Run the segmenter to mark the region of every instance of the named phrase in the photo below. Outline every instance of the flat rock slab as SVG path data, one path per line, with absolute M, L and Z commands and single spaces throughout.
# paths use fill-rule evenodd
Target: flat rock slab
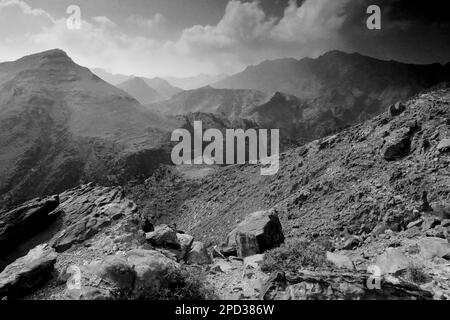
M 57 257 L 57 255 L 53 248 L 46 244 L 38 246 L 30 251 L 26 256 L 18 259 L 14 262 L 6 267 L 4 271 L 0 275 L 0 296 L 19 297 L 31 292 L 38 287 L 48 279 L 54 269 Z

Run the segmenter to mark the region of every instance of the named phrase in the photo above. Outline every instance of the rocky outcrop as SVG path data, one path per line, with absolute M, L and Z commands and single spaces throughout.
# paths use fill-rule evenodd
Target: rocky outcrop
M 33 249 L 25 256 L 16 260 L 15 262 L 7 266 L 0 275 L 0 297 L 10 297 L 15 298 L 23 296 L 31 292 L 49 279 L 56 263 L 57 255 L 55 251 L 47 244 L 43 244 Z
M 292 276 L 286 275 L 282 273 L 274 274 L 266 284 L 265 289 L 262 293 L 261 298 L 266 299 L 299 300 L 388 300 L 427 300 L 432 299 L 433 295 L 428 291 L 421 289 L 419 286 L 404 282 L 399 279 L 392 277 L 380 279 L 381 290 L 371 289 L 367 285 L 371 280 L 371 275 L 357 272 L 353 273 L 343 272 L 317 271 L 302 271 L 297 274 Z
M 60 213 L 57 209 L 59 205 L 59 197 L 57 196 L 47 198 L 31 200 L 16 208 L 5 212 L 0 212 L 0 259 L 3 253 L 4 254 L 11 251 L 16 246 L 37 234 L 48 226 L 52 221 L 58 217 Z
M 166 225 L 160 225 L 155 228 L 155 230 L 146 234 L 146 238 L 147 242 L 166 255 L 178 261 L 193 265 L 203 265 L 212 263 L 212 259 L 205 246 L 202 242 L 195 241 L 193 236 L 179 232 Z
M 265 252 L 267 250 L 277 247 L 283 243 L 284 243 L 284 236 L 279 218 L 272 211 L 260 211 L 250 215 L 233 230 L 228 236 L 228 247 L 235 247 L 237 250 L 238 256 L 245 257 Z
M 61 204 L 58 209 L 62 211 L 64 221 L 62 226 L 62 230 L 56 235 L 52 244 L 58 252 L 64 252 L 73 246 L 84 242 L 92 237 L 104 228 L 125 217 L 131 217 L 136 211 L 136 205 L 131 201 L 125 198 L 124 194 L 121 188 L 116 188 L 98 187 L 92 184 L 88 184 L 71 190 L 61 194 L 60 199 Z

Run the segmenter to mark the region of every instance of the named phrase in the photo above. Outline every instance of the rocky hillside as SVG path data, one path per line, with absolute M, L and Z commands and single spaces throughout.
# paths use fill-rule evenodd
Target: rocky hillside
M 131 96 L 98 78 L 87 69 L 75 64 L 62 50 L 53 50 L 21 58 L 15 62 L 0 63 L 0 147 L 2 151 L 0 157 L 0 207 L 30 199 L 36 196 L 60 192 L 86 181 L 100 181 L 107 184 L 143 175 L 148 175 L 167 157 L 162 148 L 167 140 L 171 127 L 171 123 L 157 115 L 147 111 Z
M 222 239 L 233 227 L 235 223 L 251 212 L 273 208 L 278 211 L 288 238 L 314 234 L 335 237 L 378 233 L 386 229 L 401 231 L 422 212 L 434 208 L 437 215 L 448 218 L 449 196 L 449 146 L 450 89 L 441 89 L 421 94 L 404 105 L 392 106 L 390 110 L 373 119 L 329 137 L 314 141 L 302 147 L 291 150 L 281 155 L 280 171 L 276 176 L 264 177 L 260 175 L 259 168 L 250 166 L 232 166 L 218 170 L 213 174 L 190 186 L 191 194 L 177 205 L 178 213 L 173 222 L 183 229 L 211 241 Z M 164 212 L 166 204 L 158 202 L 155 206 Z M 164 177 L 171 174 L 165 173 L 158 179 L 164 182 Z M 174 205 L 170 199 L 163 199 L 167 204 Z M 423 201 L 426 192 L 428 202 Z M 152 190 L 153 182 L 147 186 Z
M 443 87 L 418 95 L 404 104 L 391 105 L 386 112 L 371 120 L 282 154 L 279 174 L 271 177 L 260 176 L 259 168 L 253 166 L 205 167 L 180 166 L 160 168 L 144 183 L 129 184 L 125 189 L 85 185 L 52 197 L 30 201 L 10 210 L 0 212 L 0 254 L 2 265 L 0 275 L 0 297 L 7 299 L 165 299 L 169 298 L 198 299 L 224 298 L 231 299 L 356 299 L 450 299 L 450 253 L 449 234 L 450 222 L 450 88 Z

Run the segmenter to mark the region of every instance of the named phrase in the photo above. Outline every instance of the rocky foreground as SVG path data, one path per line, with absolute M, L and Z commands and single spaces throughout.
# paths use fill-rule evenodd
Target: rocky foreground
M 0 213 L 0 299 L 200 299 L 204 298 L 251 299 L 450 299 L 450 293 L 450 119 L 450 89 L 444 88 L 422 94 L 408 102 L 394 105 L 384 114 L 365 123 L 283 154 L 280 173 L 273 177 L 260 177 L 258 167 L 235 166 L 185 175 L 178 167 L 159 171 L 144 184 L 125 188 L 109 188 L 87 184 L 52 197 L 36 199 Z M 185 274 L 199 276 L 195 282 Z

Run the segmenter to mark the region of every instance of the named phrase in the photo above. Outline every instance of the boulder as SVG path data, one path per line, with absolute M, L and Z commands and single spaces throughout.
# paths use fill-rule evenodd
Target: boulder
M 168 275 L 179 267 L 178 263 L 168 258 L 161 253 L 153 250 L 136 249 L 123 254 L 119 254 L 107 257 L 100 261 L 96 261 L 84 266 L 79 267 L 79 281 L 68 280 L 66 293 L 69 298 L 76 300 L 103 300 L 134 299 L 151 298 L 161 290 L 168 288 L 169 284 Z
M 191 249 L 188 253 L 186 259 L 187 264 L 194 265 L 201 265 L 210 264 L 212 263 L 212 259 L 208 253 L 206 248 L 202 242 L 197 241 L 192 244 L 192 248 Z
M 57 257 L 56 253 L 48 244 L 44 244 L 38 246 L 30 251 L 26 256 L 18 259 L 14 262 L 6 267 L 0 275 L 0 296 L 16 297 L 20 297 L 32 292 L 36 289 L 51 277 Z
M 449 151 L 450 151 L 450 139 L 444 139 L 438 144 L 437 148 L 439 152 L 443 153 Z
M 158 247 L 169 248 L 173 248 L 177 249 L 180 248 L 180 244 L 179 239 L 175 230 L 166 225 L 160 225 L 155 228 L 155 230 L 146 234 L 146 238 L 148 242 L 154 246 Z
M 152 250 L 135 249 L 125 254 L 129 265 L 132 266 L 136 273 L 133 291 L 133 296 L 136 298 L 150 298 L 161 290 L 168 287 L 169 283 L 168 276 L 171 272 L 179 268 L 179 264 L 171 259 L 156 251 Z
M 410 151 L 411 139 L 410 128 L 403 128 L 393 132 L 387 137 L 384 145 L 381 152 L 385 160 L 390 161 L 394 161 L 399 160 L 408 155 Z
M 420 255 L 425 259 L 432 259 L 435 257 L 443 258 L 449 260 L 450 260 L 450 246 L 449 242 L 445 239 L 429 237 L 427 238 L 423 238 L 419 240 L 418 244 L 420 248 Z
M 233 230 L 228 236 L 228 247 L 236 249 L 239 257 L 244 257 L 266 252 L 264 251 L 277 247 L 285 242 L 281 224 L 278 217 L 270 211 L 260 211 L 250 215 Z
M 177 236 L 178 242 L 180 246 L 180 247 L 177 253 L 177 258 L 179 261 L 184 260 L 186 259 L 187 253 L 191 250 L 194 240 L 193 236 L 186 234 L 182 234 L 178 233 Z
M 349 238 L 344 244 L 343 243 L 342 250 L 352 250 L 359 246 L 360 242 L 361 244 L 361 240 L 359 237 L 355 237 L 356 236 Z
M 326 259 L 339 269 L 344 269 L 353 270 L 356 268 L 355 267 L 351 259 L 347 256 L 343 254 L 328 252 L 326 252 Z
M 375 261 L 374 266 L 378 267 L 381 275 L 390 274 L 395 274 L 402 271 L 406 270 L 410 265 L 411 267 L 412 262 L 400 249 L 392 248 L 388 248 L 383 254 L 377 257 Z

